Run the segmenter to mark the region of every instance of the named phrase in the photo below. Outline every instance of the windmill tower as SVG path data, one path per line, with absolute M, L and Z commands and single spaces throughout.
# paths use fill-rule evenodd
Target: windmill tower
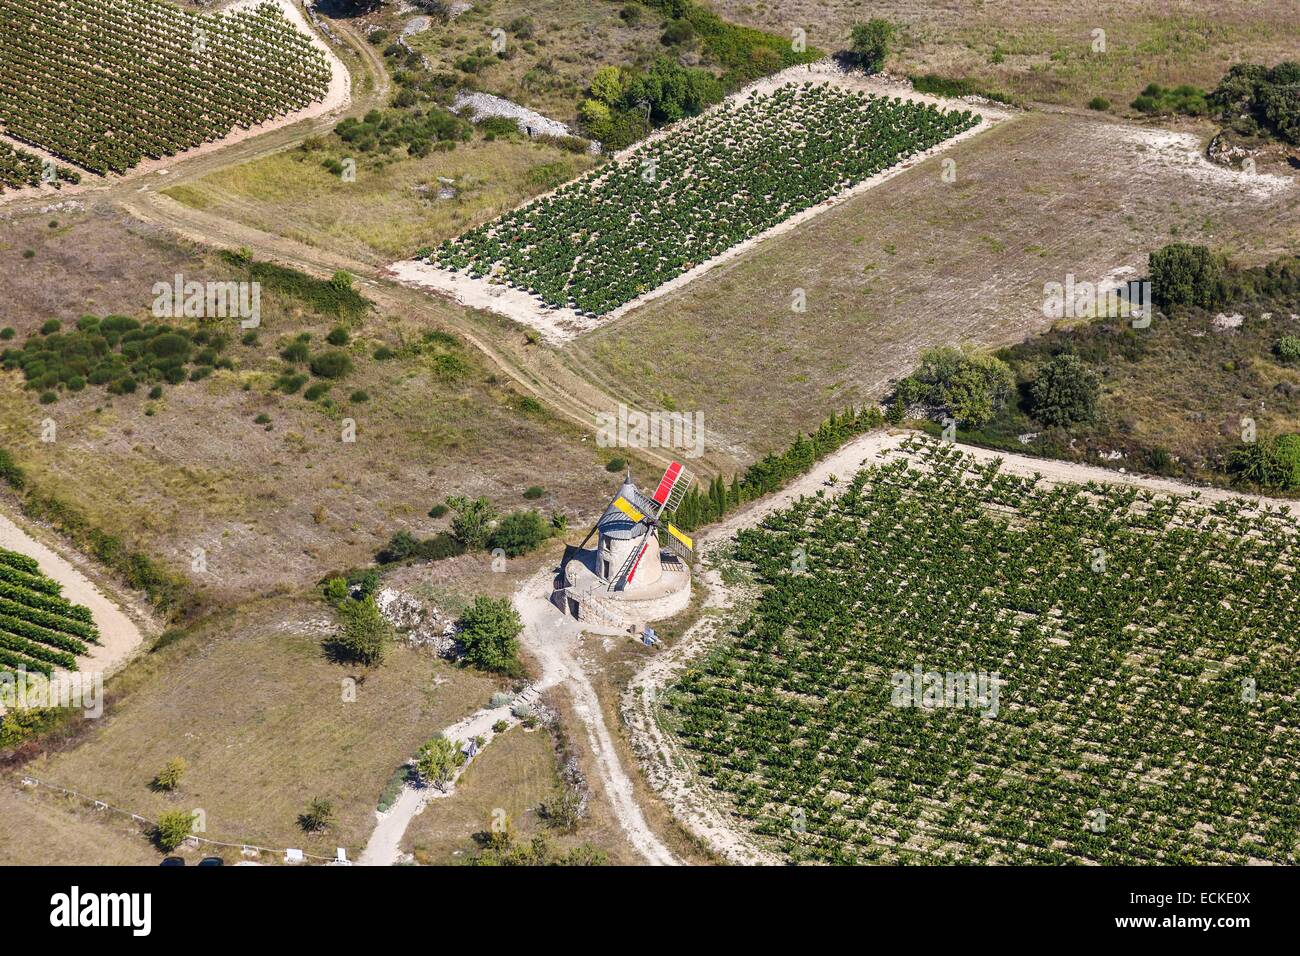
M 693 478 L 679 462 L 671 463 L 651 495 L 639 491 L 629 473 L 605 511 L 578 548 L 567 554 L 554 602 L 575 618 L 619 625 L 663 618 L 683 608 L 689 600 L 690 586 L 689 563 L 693 556 L 693 539 L 667 520 L 690 488 Z M 587 548 L 594 535 L 595 549 Z

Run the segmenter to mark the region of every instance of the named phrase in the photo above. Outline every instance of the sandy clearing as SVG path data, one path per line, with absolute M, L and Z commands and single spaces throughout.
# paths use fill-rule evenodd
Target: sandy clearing
M 326 58 L 331 70 L 331 81 L 324 99 L 305 108 L 245 129 L 237 129 L 222 138 L 161 159 L 145 159 L 121 176 L 97 176 L 56 157 L 39 148 L 0 134 L 0 138 L 19 148 L 82 172 L 82 182 L 78 184 L 63 184 L 60 188 L 42 186 L 6 191 L 0 195 L 0 206 L 19 200 L 38 196 L 63 197 L 102 187 L 106 184 L 136 179 L 151 175 L 165 177 L 171 166 L 302 121 L 347 108 L 352 102 L 351 76 L 342 61 L 308 23 L 306 18 L 294 0 L 238 0 L 218 12 L 231 13 L 269 3 L 278 6 L 283 14 Z M 141 189 L 151 188 L 147 183 Z
M 770 514 L 819 491 L 834 496 L 862 467 L 893 457 L 909 455 L 898 447 L 919 432 L 890 430 L 874 432 L 851 441 L 786 488 L 744 508 L 697 535 L 698 581 L 706 586 L 707 596 L 702 607 L 703 615 L 674 646 L 643 667 L 629 683 L 620 705 L 629 726 L 633 745 L 650 785 L 660 794 L 677 820 L 723 858 L 738 864 L 780 864 L 784 862 L 758 844 L 750 834 L 731 826 L 732 814 L 726 806 L 697 783 L 690 758 L 670 732 L 657 723 L 660 695 L 690 663 L 708 650 L 728 630 L 729 618 L 718 611 L 734 607 L 742 596 L 726 586 L 715 568 L 708 566 L 707 555 L 742 529 L 754 526 Z M 1100 467 L 1030 457 L 963 445 L 959 449 L 981 463 L 999 459 L 1006 473 L 1023 476 L 1038 476 L 1048 485 L 1091 482 L 1128 485 L 1181 496 L 1197 495 L 1201 505 L 1241 497 L 1270 506 L 1291 508 L 1293 520 L 1300 522 L 1296 501 L 1239 493 L 1171 480 L 1123 473 Z M 842 480 L 835 487 L 826 483 L 833 475 Z
M 736 245 L 667 282 L 601 316 L 582 315 L 571 309 L 554 307 L 522 290 L 452 272 L 415 259 L 398 262 L 389 267 L 389 274 L 404 284 L 448 295 L 462 305 L 491 311 L 539 330 L 547 341 L 558 344 L 611 322 L 652 301 L 685 286 L 720 265 L 736 259 L 763 242 L 786 233 L 844 203 L 1011 117 L 1009 112 L 962 99 L 942 99 L 913 91 L 910 84 L 879 76 L 868 77 L 845 70 L 831 59 L 804 66 L 793 67 L 751 84 L 732 94 L 723 102 L 732 102 L 755 93 L 770 93 L 786 85 L 807 81 L 824 82 L 872 95 L 894 97 L 955 109 L 968 109 L 981 117 L 980 124 L 913 156 Z M 699 116 L 660 130 L 614 156 L 616 162 L 624 161 L 669 136 L 708 120 L 719 107 L 714 107 Z M 522 209 L 550 195 L 549 191 L 523 204 Z
M 1132 151 L 1138 162 L 1147 161 L 1191 178 L 1199 184 L 1218 189 L 1241 191 L 1251 198 L 1267 200 L 1295 187 L 1295 177 L 1271 173 L 1250 173 L 1217 164 L 1209 160 L 1198 136 L 1194 133 L 1108 123 L 1107 133 Z
M 143 642 L 144 634 L 140 627 L 113 601 L 102 593 L 79 569 L 62 556 L 33 538 L 4 514 L 0 512 L 0 548 L 24 554 L 39 562 L 42 573 L 62 585 L 64 597 L 75 604 L 83 605 L 89 609 L 100 632 L 100 645 L 90 645 L 90 653 L 78 659 L 79 670 L 83 673 L 98 672 L 107 676 L 123 665 Z

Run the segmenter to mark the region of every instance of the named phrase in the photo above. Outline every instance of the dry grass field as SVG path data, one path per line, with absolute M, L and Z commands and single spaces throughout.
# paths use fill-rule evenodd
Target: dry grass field
M 539 805 L 560 790 L 561 782 L 556 767 L 551 738 L 544 730 L 527 731 L 518 726 L 493 741 L 462 774 L 452 797 L 431 800 L 407 831 L 402 850 L 412 853 L 419 864 L 432 865 L 465 862 L 478 852 L 477 836 L 491 830 L 495 812 L 503 811 L 508 818 L 515 841 L 523 843 L 542 833 L 559 849 L 574 841 L 557 836 L 538 815 Z
M 6 777 L 0 784 L 0 866 L 84 866 L 147 865 L 158 862 L 159 854 L 135 830 L 114 821 L 74 800 L 55 798 L 18 785 L 15 778 Z
M 892 379 L 909 372 L 921 348 L 940 344 L 1004 345 L 1043 329 L 1043 284 L 1074 276 L 1095 281 L 1128 267 L 1143 275 L 1148 251 L 1174 239 L 1208 243 L 1252 263 L 1270 260 L 1300 238 L 1300 188 L 1294 185 L 1267 193 L 1241 177 L 1202 165 L 1194 133 L 1182 147 L 1171 133 L 1033 112 L 954 148 L 956 182 L 942 182 L 940 163 L 934 159 L 713 271 L 680 290 L 578 339 L 568 358 L 582 372 L 648 406 L 704 411 L 706 426 L 755 455 L 786 445 L 794 435 L 846 404 L 879 399 Z M 790 307 L 795 288 L 806 291 L 807 311 L 799 314 Z
M 30 761 L 23 771 L 44 781 L 72 788 L 149 817 L 170 809 L 203 809 L 209 839 L 281 848 L 291 846 L 330 856 L 337 845 L 360 851 L 371 831 L 375 804 L 393 772 L 433 733 L 484 704 L 499 685 L 485 676 L 453 668 L 424 651 L 397 647 L 383 665 L 370 671 L 329 661 L 322 649 L 322 639 L 332 631 L 332 616 L 323 602 L 280 600 L 253 603 L 217 616 L 179 641 L 149 655 L 129 672 L 103 717 L 76 746 Z M 326 833 L 308 836 L 299 829 L 296 818 L 316 796 L 332 800 L 338 823 Z M 188 765 L 180 787 L 175 794 L 154 793 L 149 783 L 170 757 L 181 757 Z M 355 702 L 343 701 L 342 679 L 357 679 Z
M 372 312 L 353 331 L 354 372 L 331 387 L 336 409 L 273 389 L 282 364 L 276 353 L 288 338 L 306 331 L 316 349 L 337 320 L 267 295 L 257 347 L 231 346 L 237 369 L 168 388 L 153 402 L 144 393 L 114 397 L 95 386 L 44 407 L 22 385 L 21 372 L 0 373 L 0 446 L 8 449 L 42 489 L 75 503 L 103 528 L 125 536 L 176 569 L 188 572 L 194 548 L 204 548 L 209 569 L 194 581 L 211 599 L 238 600 L 250 594 L 308 586 L 329 569 L 363 563 L 399 528 L 427 535 L 440 527 L 426 512 L 450 494 L 489 495 L 503 510 L 529 505 L 521 495 L 534 484 L 546 493 L 532 505 L 550 511 L 589 511 L 610 482 L 597 448 L 493 377 L 467 345 L 377 362 L 370 355 L 382 343 L 394 348 L 420 341 L 424 326 Z M 0 326 L 14 326 L 21 337 L 52 316 L 69 323 L 85 311 L 148 317 L 152 283 L 182 272 L 188 278 L 231 277 L 219 259 L 110 220 L 83 214 L 51 230 L 44 219 L 17 221 L 0 254 Z M 48 416 L 58 423 L 58 441 L 40 442 L 40 422 Z M 358 424 L 355 443 L 342 442 L 342 419 L 351 417 Z M 355 391 L 367 392 L 368 402 L 351 401 Z
M 901 26 L 900 46 L 887 65 L 892 72 L 937 74 L 970 79 L 984 88 L 1039 102 L 1081 106 L 1100 94 L 1122 111 L 1149 82 L 1171 85 L 1190 83 L 1210 89 L 1229 66 L 1241 60 L 1272 64 L 1294 56 L 1300 45 L 1300 20 L 1292 3 L 1219 0 L 1211 4 L 1188 0 L 1152 3 L 1141 0 L 1104 0 L 1082 6 L 1042 0 L 951 0 L 940 4 L 905 0 L 866 3 L 856 0 L 712 0 L 715 10 L 736 22 L 786 33 L 795 25 L 807 29 L 809 42 L 827 49 L 844 49 L 852 25 L 872 17 L 884 17 Z M 1105 30 L 1106 54 L 1092 53 L 1093 30 Z
M 560 181 L 579 175 L 595 163 L 591 158 L 544 145 L 520 141 L 476 139 L 447 152 L 436 152 L 422 159 L 406 158 L 381 161 L 359 156 L 355 182 L 346 182 L 321 166 L 325 158 L 345 159 L 350 153 L 342 143 L 306 151 L 297 148 L 215 172 L 195 181 L 164 190 L 165 194 L 186 205 L 315 247 L 326 249 L 375 265 L 410 256 L 422 246 L 433 245 L 506 211 Z M 438 200 L 439 178 L 456 180 L 457 198 Z

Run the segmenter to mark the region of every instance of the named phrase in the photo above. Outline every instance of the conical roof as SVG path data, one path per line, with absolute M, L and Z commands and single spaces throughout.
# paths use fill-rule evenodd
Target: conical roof
M 620 496 L 630 503 L 639 507 L 639 503 L 643 497 L 636 487 L 629 474 L 606 510 L 598 521 L 598 528 L 601 535 L 616 539 L 629 539 L 644 534 L 644 526 L 639 522 L 635 522 L 612 503 Z

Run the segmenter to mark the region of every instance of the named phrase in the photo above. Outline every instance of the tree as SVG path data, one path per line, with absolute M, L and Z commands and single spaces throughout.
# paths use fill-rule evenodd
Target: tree
M 894 26 L 888 21 L 881 18 L 873 18 L 866 23 L 853 25 L 851 36 L 851 49 L 855 59 L 868 74 L 878 72 L 883 68 L 894 34 Z
M 459 762 L 459 743 L 454 743 L 439 733 L 422 746 L 416 757 L 415 766 L 418 777 L 425 783 L 444 789 L 454 774 Z
M 621 70 L 616 66 L 606 66 L 597 70 L 592 79 L 590 86 L 591 97 L 608 107 L 618 103 L 623 93 L 624 87 L 624 82 Z
M 165 852 L 170 852 L 178 847 L 191 835 L 195 816 L 191 811 L 178 810 L 165 812 L 160 815 L 153 834 L 156 845 Z
M 522 630 L 522 620 L 508 600 L 479 596 L 463 613 L 458 623 L 460 640 L 467 663 L 484 670 L 515 676 L 522 673 L 523 668 L 518 656 L 518 636 Z
M 971 353 L 948 347 L 939 347 L 922 352 L 919 368 L 899 385 L 898 396 L 907 404 L 921 401 L 933 411 L 946 412 L 962 426 L 977 428 L 987 424 L 1007 402 L 1015 389 L 1015 376 L 1009 366 L 994 356 Z
M 1074 423 L 1091 420 L 1095 415 L 1100 386 L 1099 377 L 1074 354 L 1059 354 L 1048 361 L 1030 387 L 1031 414 L 1048 427 L 1063 427 Z
M 369 667 L 381 664 L 393 637 L 392 627 L 380 612 L 371 594 L 360 600 L 347 599 L 338 608 L 342 624 L 341 630 L 334 640 L 334 645 L 346 658 Z
M 480 549 L 486 546 L 499 513 L 485 497 L 472 499 L 462 496 L 452 496 L 445 501 L 454 513 L 451 522 L 451 530 L 454 537 L 468 549 Z
M 305 812 L 299 815 L 298 820 L 299 825 L 304 832 L 313 833 L 322 831 L 333 825 L 335 817 L 332 802 L 326 798 L 318 797 L 310 802 Z
M 496 527 L 489 540 L 489 547 L 493 549 L 501 548 L 508 557 L 517 557 L 533 550 L 550 537 L 550 530 L 541 514 L 534 510 L 519 510 L 508 514 Z
M 152 781 L 151 787 L 157 791 L 172 792 L 178 787 L 186 767 L 185 761 L 179 757 L 175 757 L 168 760 Z
M 1152 286 L 1152 297 L 1156 304 L 1164 308 L 1175 306 L 1198 306 L 1202 308 L 1214 308 L 1222 301 L 1226 290 L 1225 276 L 1227 267 L 1224 259 L 1203 246 L 1184 243 L 1170 243 L 1149 255 L 1149 268 Z

